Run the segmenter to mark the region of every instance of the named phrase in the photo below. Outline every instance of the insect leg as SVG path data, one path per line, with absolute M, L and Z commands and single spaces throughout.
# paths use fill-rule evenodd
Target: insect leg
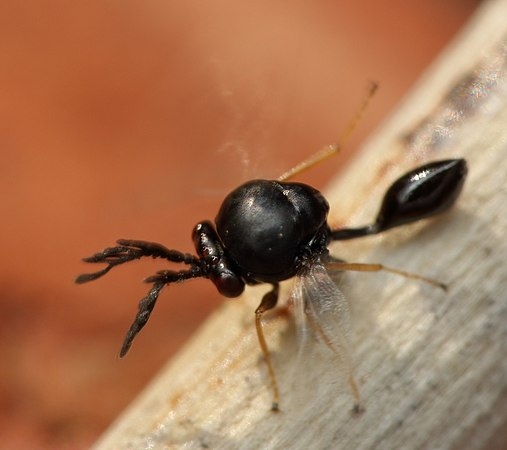
M 382 264 L 374 263 L 349 263 L 336 260 L 330 260 L 332 261 L 326 264 L 327 266 L 337 270 L 346 271 L 359 271 L 368 272 L 385 271 L 411 279 L 421 281 L 446 291 L 447 287 L 445 284 L 433 279 L 429 278 L 413 273 L 386 266 Z
M 257 334 L 260 346 L 267 364 L 273 391 L 272 411 L 279 411 L 279 392 L 275 374 L 271 359 L 270 352 L 265 339 L 262 322 L 262 317 L 265 312 L 275 307 L 278 300 L 279 290 L 279 284 L 275 282 L 271 291 L 270 291 L 264 295 L 260 304 L 255 312 L 255 322 Z
M 371 99 L 375 93 L 378 87 L 377 83 L 372 82 L 366 95 L 356 113 L 342 132 L 336 144 L 330 145 L 315 153 L 305 160 L 301 162 L 284 173 L 278 178 L 278 181 L 286 181 L 303 172 L 319 164 L 323 161 L 339 153 L 344 146 L 347 140 L 355 129 L 360 121 Z

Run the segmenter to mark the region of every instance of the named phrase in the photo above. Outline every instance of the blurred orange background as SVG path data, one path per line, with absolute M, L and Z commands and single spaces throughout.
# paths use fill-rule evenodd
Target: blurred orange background
M 119 268 L 101 280 L 78 287 L 72 282 L 77 274 L 95 269 L 79 259 L 112 244 L 118 237 L 158 241 L 171 248 L 192 252 L 190 233 L 195 222 L 214 217 L 224 194 L 249 177 L 275 177 L 323 145 L 334 141 L 359 104 L 371 79 L 379 82 L 381 87 L 344 156 L 300 178 L 321 189 L 364 136 L 380 123 L 474 10 L 477 1 L 449 0 L 441 2 L 396 1 L 313 1 L 253 2 L 151 1 L 75 2 L 41 0 L 0 4 L 0 155 L 0 234 L 2 241 L 0 280 L 0 449 L 80 449 L 89 447 L 162 365 L 177 350 L 220 299 L 212 285 L 204 279 L 168 288 L 162 295 L 153 316 L 124 361 L 117 358 L 122 339 L 135 314 L 138 300 L 148 291 L 141 279 L 166 266 L 162 261 L 148 261 Z

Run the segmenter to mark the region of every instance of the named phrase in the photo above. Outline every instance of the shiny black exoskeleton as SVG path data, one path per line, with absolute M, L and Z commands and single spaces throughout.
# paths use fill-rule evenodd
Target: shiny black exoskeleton
M 122 346 L 120 357 L 126 354 L 135 336 L 147 322 L 162 288 L 167 284 L 198 277 L 210 278 L 221 294 L 227 297 L 237 297 L 242 293 L 246 284 L 270 283 L 274 287 L 264 297 L 256 313 L 256 322 L 259 340 L 268 363 L 275 393 L 274 409 L 277 408 L 278 392 L 260 322 L 262 314 L 276 305 L 278 298 L 278 283 L 301 273 L 318 261 L 324 263 L 335 260 L 329 256 L 327 247 L 330 241 L 351 239 L 377 233 L 441 213 L 451 207 L 461 191 L 467 172 L 466 162 L 462 158 L 429 163 L 404 175 L 394 182 L 385 194 L 380 210 L 374 223 L 366 227 L 331 230 L 327 222 L 328 204 L 320 192 L 310 186 L 300 183 L 264 180 L 252 180 L 238 187 L 226 197 L 215 220 L 215 226 L 207 220 L 195 225 L 193 236 L 197 256 L 170 250 L 159 244 L 133 240 L 117 240 L 118 246 L 107 249 L 83 260 L 92 263 L 107 263 L 102 271 L 79 276 L 75 282 L 82 283 L 99 278 L 113 267 L 135 259 L 148 256 L 186 265 L 184 270 L 163 270 L 144 281 L 154 284 L 147 296 L 139 302 L 139 310 Z M 381 265 L 363 265 L 369 270 L 382 270 Z
M 300 268 L 305 255 L 323 251 L 327 245 L 328 229 L 326 220 L 329 209 L 328 203 L 319 191 L 307 185 L 300 183 L 271 181 L 267 180 L 253 180 L 242 185 L 230 193 L 225 199 L 216 218 L 216 225 L 218 234 L 231 259 L 237 264 L 243 278 L 248 282 L 279 282 L 294 276 Z

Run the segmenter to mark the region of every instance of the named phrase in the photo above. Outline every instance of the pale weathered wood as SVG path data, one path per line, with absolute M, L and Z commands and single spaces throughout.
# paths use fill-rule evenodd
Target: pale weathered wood
M 351 338 L 355 364 L 366 411 L 358 417 L 350 413 L 353 401 L 345 380 L 333 361 L 317 357 L 299 367 L 300 375 L 288 373 L 297 352 L 292 321 L 281 315 L 270 321 L 268 335 L 281 388 L 281 413 L 270 413 L 271 393 L 265 367 L 259 356 L 252 316 L 263 288 L 252 289 L 242 301 L 227 302 L 213 315 L 194 338 L 99 441 L 96 449 L 199 448 L 228 449 L 478 449 L 507 448 L 507 245 L 505 235 L 507 228 L 507 2 L 500 1 L 485 3 L 465 31 L 433 67 L 403 106 L 368 143 L 364 150 L 329 192 L 330 202 L 341 208 L 332 210 L 331 221 L 359 226 L 372 218 L 385 187 L 406 168 L 414 166 L 418 160 L 458 156 L 466 157 L 471 171 L 462 196 L 453 212 L 433 221 L 392 231 L 384 236 L 337 244 L 333 250 L 348 261 L 381 262 L 442 280 L 450 284 L 448 293 L 388 274 L 346 274 L 342 287 L 350 301 L 353 323 Z

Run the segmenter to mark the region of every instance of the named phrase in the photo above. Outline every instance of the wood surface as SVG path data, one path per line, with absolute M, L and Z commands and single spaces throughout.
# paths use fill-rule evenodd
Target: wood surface
M 330 222 L 336 226 L 365 224 L 373 219 L 385 188 L 400 174 L 424 161 L 452 157 L 466 157 L 470 173 L 456 208 L 441 217 L 388 232 L 383 235 L 332 245 L 332 253 L 350 262 L 380 262 L 437 279 L 449 284 L 447 292 L 387 273 L 346 273 L 339 286 L 347 297 L 352 318 L 350 337 L 351 352 L 365 411 L 361 414 L 352 413 L 353 399 L 344 373 L 334 359 L 318 355 L 307 361 L 298 358 L 297 338 L 291 315 L 283 312 L 267 318 L 267 335 L 281 392 L 280 413 L 270 412 L 271 394 L 268 375 L 255 335 L 254 312 L 266 287 L 251 288 L 240 300 L 226 301 L 182 350 L 96 444 L 95 449 L 386 449 L 507 449 L 507 81 L 507 1 L 485 2 L 465 29 L 426 74 L 400 108 L 367 143 L 345 173 L 325 192 L 331 204 Z M 283 296 L 288 297 L 291 284 L 286 284 Z

